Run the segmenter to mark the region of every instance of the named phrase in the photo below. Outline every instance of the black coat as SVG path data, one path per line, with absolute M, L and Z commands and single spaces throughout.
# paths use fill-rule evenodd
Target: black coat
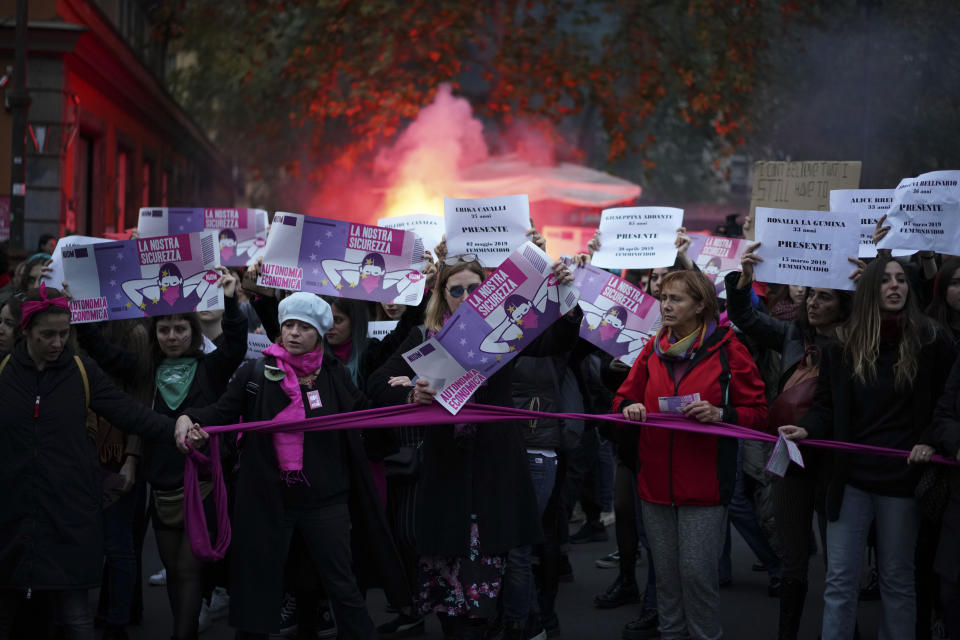
M 814 403 L 809 412 L 798 421 L 798 425 L 806 429 L 811 438 L 851 442 L 854 383 L 852 368 L 844 362 L 841 344 L 835 342 L 823 350 Z M 938 330 L 936 340 L 922 347 L 918 358 L 919 370 L 910 393 L 914 432 L 920 434 L 917 443 L 934 444 L 932 425 L 934 407 L 941 395 L 956 354 L 951 340 Z M 847 476 L 846 454 L 833 453 L 829 471 L 826 504 L 827 517 L 831 521 L 838 520 Z
M 0 431 L 0 539 L 0 588 L 63 589 L 85 589 L 99 585 L 103 560 L 103 542 L 101 509 L 102 477 L 95 444 L 87 432 L 84 387 L 72 346 L 68 344 L 57 361 L 39 372 L 27 352 L 25 340 L 18 341 L 0 377 L 0 413 L 3 417 L 3 427 Z M 173 443 L 173 420 L 154 413 L 112 385 L 93 359 L 81 358 L 89 380 L 89 407 L 116 426 L 150 439 Z
M 231 599 L 230 624 L 239 629 L 266 632 L 275 630 L 279 624 L 285 557 L 282 544 L 285 486 L 280 473 L 272 435 L 250 432 L 243 435 L 240 442 L 240 460 L 232 525 Z M 352 525 L 354 567 L 361 587 L 382 586 L 392 602 L 401 606 L 410 603 L 409 590 L 370 471 L 360 433 L 354 430 L 340 432 L 349 475 L 349 502 Z M 269 381 L 257 373 L 257 361 L 244 363 L 230 382 L 224 395 L 213 405 L 186 411 L 194 420 L 203 425 L 235 424 L 242 415 L 246 421 L 270 420 L 276 416 L 291 402 L 278 382 Z M 308 417 L 368 409 L 369 401 L 354 386 L 346 369 L 335 357 L 324 357 L 317 386 L 322 408 L 314 411 L 304 402 Z M 321 477 L 325 471 L 316 464 L 323 457 L 317 446 L 327 442 L 322 433 L 306 432 L 304 442 L 304 474 L 308 479 Z M 274 364 L 273 357 L 267 357 L 266 363 Z
M 481 549 L 485 555 L 503 554 L 515 547 L 539 542 L 543 537 L 520 425 L 517 421 L 477 424 L 475 437 L 455 440 L 453 424 L 427 428 L 422 450 L 423 456 L 418 487 L 422 509 L 417 513 L 416 530 L 417 551 L 423 555 L 466 556 L 469 549 L 471 514 L 477 514 Z M 388 386 L 387 379 L 393 376 L 407 376 L 413 378 L 415 374 L 401 355 L 424 342 L 423 334 L 418 326 L 412 330 L 399 348 L 371 377 L 368 384 L 370 398 L 380 407 L 407 403 L 409 388 Z M 562 318 L 523 351 L 527 355 L 550 355 L 568 350 L 576 343 L 580 319 L 578 313 L 574 320 Z M 474 396 L 472 402 L 512 408 L 512 382 L 513 360 L 490 377 Z
M 954 467 L 947 470 L 951 491 L 948 503 L 944 515 L 934 567 L 937 573 L 952 582 L 960 581 L 960 470 Z M 960 358 L 953 367 L 935 411 L 934 424 L 934 437 L 938 452 L 946 456 L 956 459 L 960 450 Z

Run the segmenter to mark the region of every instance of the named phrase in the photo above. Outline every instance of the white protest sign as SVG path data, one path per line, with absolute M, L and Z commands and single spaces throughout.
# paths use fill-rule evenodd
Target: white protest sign
M 877 249 L 873 241 L 873 234 L 878 220 L 886 213 L 894 199 L 895 189 L 844 189 L 830 191 L 830 212 L 856 212 L 860 217 L 860 237 L 859 258 L 873 258 L 877 256 Z M 895 257 L 912 255 L 915 251 L 905 250 L 897 250 L 892 252 Z
M 77 246 L 84 246 L 108 242 L 112 240 L 93 237 L 75 235 L 66 237 L 59 240 L 56 245 L 52 255 L 52 260 L 49 266 L 50 272 L 44 277 L 50 281 L 49 286 L 59 289 L 62 287 L 62 283 L 67 280 L 64 269 L 63 252 Z
M 631 269 L 657 268 L 672 266 L 676 259 L 677 251 L 675 245 L 677 228 L 683 225 L 683 209 L 667 207 L 623 207 L 607 209 L 602 212 L 599 230 L 600 249 L 592 256 L 591 263 L 598 268 Z
M 762 243 L 756 254 L 764 260 L 755 266 L 755 279 L 760 282 L 854 290 L 856 284 L 848 277 L 855 268 L 847 259 L 858 256 L 859 246 L 859 216 L 855 213 L 793 210 L 758 207 L 756 211 L 756 240 Z
M 246 360 L 255 360 L 263 356 L 263 351 L 274 343 L 265 334 L 253 333 L 248 333 L 247 350 L 245 357 Z
M 897 187 L 885 223 L 892 228 L 877 246 L 882 249 L 925 250 L 953 254 L 960 252 L 960 171 L 937 171 L 902 180 Z
M 399 323 L 399 321 L 370 321 L 368 324 L 368 328 L 367 337 L 382 340 L 393 331 Z
M 425 215 L 408 215 L 383 218 L 378 220 L 378 226 L 406 231 L 412 231 L 423 240 L 424 249 L 433 253 L 437 245 L 441 242 L 444 232 L 444 218 L 439 216 Z
M 445 226 L 448 256 L 475 254 L 485 268 L 497 267 L 517 248 L 527 240 L 526 233 L 530 226 L 529 204 L 527 195 L 513 195 L 500 197 L 465 199 L 444 198 Z
M 797 444 L 793 441 L 787 439 L 781 434 L 778 438 L 766 467 L 767 471 L 779 477 L 784 477 L 791 461 L 803 468 L 805 467 L 802 455 Z

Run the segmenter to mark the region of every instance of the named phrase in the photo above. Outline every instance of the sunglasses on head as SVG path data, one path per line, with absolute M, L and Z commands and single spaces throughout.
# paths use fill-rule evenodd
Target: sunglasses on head
M 462 297 L 464 293 L 471 294 L 480 286 L 480 283 L 474 283 L 465 287 L 461 285 L 455 285 L 447 289 L 448 294 L 454 299 L 458 299 Z
M 453 266 L 460 262 L 478 262 L 478 256 L 471 253 L 466 253 L 464 254 L 459 254 L 451 256 L 447 256 L 443 261 L 443 264 L 447 266 Z

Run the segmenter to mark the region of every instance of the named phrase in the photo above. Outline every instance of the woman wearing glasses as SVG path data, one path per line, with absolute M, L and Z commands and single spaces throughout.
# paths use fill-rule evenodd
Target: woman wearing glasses
M 480 424 L 458 424 L 427 429 L 423 444 L 415 532 L 419 561 L 416 596 L 421 614 L 438 613 L 447 632 L 458 638 L 481 638 L 487 621 L 495 615 L 505 557 L 509 549 L 538 542 L 542 538 L 536 502 L 520 430 L 514 422 Z M 424 326 L 414 329 L 387 362 L 371 376 L 367 390 L 375 403 L 381 406 L 415 403 L 432 404 L 435 392 L 426 380 L 418 380 L 401 355 L 438 333 L 464 300 L 479 287 L 486 274 L 474 255 L 470 254 L 442 259 L 436 287 L 426 309 Z M 529 352 L 541 355 L 563 350 L 575 342 L 581 317 L 563 318 L 529 346 Z M 512 362 L 489 378 L 472 399 L 477 403 L 504 406 L 512 406 Z M 571 272 L 559 262 L 552 267 L 560 283 L 572 282 Z

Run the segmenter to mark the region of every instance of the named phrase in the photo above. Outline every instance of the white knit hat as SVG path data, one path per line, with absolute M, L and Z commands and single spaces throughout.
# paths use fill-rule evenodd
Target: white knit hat
M 333 324 L 332 310 L 328 303 L 315 294 L 307 292 L 296 292 L 283 299 L 279 305 L 279 321 L 281 325 L 288 320 L 298 320 L 310 324 L 322 335 L 329 331 Z

